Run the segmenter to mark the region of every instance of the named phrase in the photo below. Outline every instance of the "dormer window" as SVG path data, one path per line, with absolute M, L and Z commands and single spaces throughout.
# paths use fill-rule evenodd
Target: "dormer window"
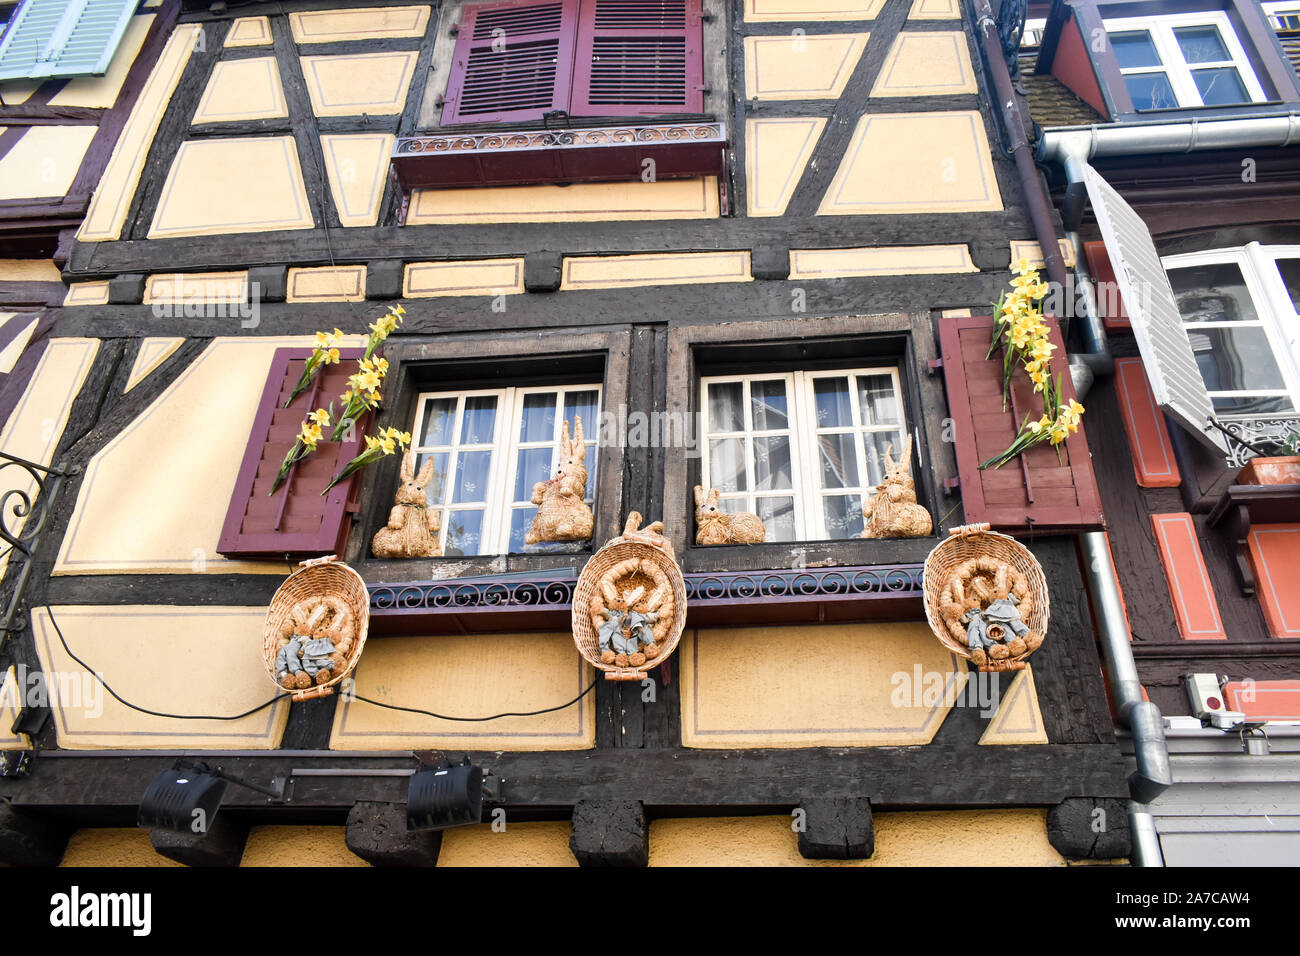
M 1136 111 L 1238 105 L 1267 99 L 1225 13 L 1207 12 L 1144 18 L 1109 19 L 1104 22 L 1117 62 Z

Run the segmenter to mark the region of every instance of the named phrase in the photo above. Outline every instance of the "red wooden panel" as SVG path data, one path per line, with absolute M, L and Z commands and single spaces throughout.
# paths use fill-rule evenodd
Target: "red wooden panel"
M 1300 638 L 1300 524 L 1253 524 L 1248 540 L 1249 556 L 1256 580 L 1256 594 L 1261 604 L 1270 636 L 1282 638 Z
M 703 110 L 703 64 L 701 0 L 583 0 L 574 61 L 572 114 L 576 116 L 616 116 L 697 113 Z
M 1174 455 L 1162 412 L 1156 404 L 1140 358 L 1133 357 L 1115 359 L 1116 373 L 1115 378 L 1121 413 L 1131 450 L 1138 485 L 1144 487 L 1178 487 L 1181 482 L 1180 470 Z
M 217 551 L 229 557 L 260 557 L 307 556 L 341 552 L 348 531 L 359 474 L 335 486 L 326 496 L 320 494 L 335 473 L 361 451 L 364 418 L 351 441 L 319 443 L 316 452 L 299 462 L 274 495 L 269 494 L 272 483 L 308 411 L 334 403 L 335 413 L 341 410 L 340 394 L 347 388 L 347 380 L 364 350 L 340 349 L 341 363 L 325 367 L 288 409 L 281 407 L 300 377 L 305 363 L 312 353 L 311 348 L 282 348 L 275 351 L 222 530 Z
M 1280 720 L 1293 721 L 1300 720 L 1300 680 L 1279 680 L 1261 681 L 1228 681 L 1223 688 L 1224 697 L 1229 709 L 1245 714 L 1247 720 L 1254 721 Z
M 1097 306 L 1107 331 L 1131 331 L 1131 322 L 1123 303 L 1112 264 L 1104 243 L 1099 241 L 1085 243 L 1085 257 L 1094 282 Z
M 1003 451 L 1012 441 L 1026 415 L 1038 418 L 1042 413 L 1042 398 L 1022 370 L 1013 377 L 1013 406 L 1002 410 L 1002 367 L 999 353 L 986 360 L 993 327 L 992 317 L 946 317 L 939 321 L 940 342 L 953 426 L 964 510 L 968 523 L 987 522 L 997 529 L 1011 531 L 1100 529 L 1104 522 L 1084 426 L 1062 444 L 1059 460 L 1055 448 L 1043 443 L 998 470 L 979 471 L 979 463 Z M 1061 373 L 1065 400 L 1075 398 L 1065 361 L 1065 352 L 1056 320 L 1048 318 L 1049 340 L 1059 348 L 1052 362 L 1053 374 Z
M 579 0 L 510 0 L 506 2 L 463 7 L 441 120 L 443 125 L 477 122 L 498 122 L 540 119 L 546 112 L 569 109 Z
M 1215 594 L 1204 562 L 1194 522 L 1187 512 L 1150 515 L 1157 547 L 1164 570 L 1180 634 L 1185 639 L 1227 639 Z

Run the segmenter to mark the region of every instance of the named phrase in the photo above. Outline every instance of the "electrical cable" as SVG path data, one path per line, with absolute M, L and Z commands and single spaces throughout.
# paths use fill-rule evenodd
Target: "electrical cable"
M 591 684 L 576 697 L 567 703 L 544 709 L 530 712 L 507 712 L 495 715 L 483 717 L 458 717 L 439 714 L 429 711 L 384 703 L 358 695 L 353 695 L 355 699 L 373 705 L 389 709 L 424 715 L 445 720 L 467 722 L 477 722 L 488 721 L 506 717 L 520 717 L 537 716 L 562 710 L 579 702 L 596 686 L 597 681 L 593 680 Z

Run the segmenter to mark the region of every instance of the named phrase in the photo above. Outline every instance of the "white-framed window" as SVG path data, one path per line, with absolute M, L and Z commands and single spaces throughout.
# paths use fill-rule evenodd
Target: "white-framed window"
M 884 479 L 884 456 L 891 444 L 895 458 L 900 454 L 906 426 L 898 368 L 885 367 L 704 377 L 700 382 L 704 422 L 701 463 L 704 484 L 718 489 L 723 511 L 752 511 L 766 522 L 768 542 L 854 538 L 863 530 L 862 498 Z
M 1261 5 L 1265 13 L 1269 18 L 1274 29 L 1283 32 L 1300 32 L 1300 0 L 1285 0 L 1285 2 L 1266 2 Z
M 1164 266 L 1216 416 L 1225 420 L 1295 415 L 1300 408 L 1300 245 L 1270 246 L 1252 243 L 1247 246 L 1162 257 Z
M 1046 26 L 1046 18 L 1026 18 L 1020 45 L 1022 49 L 1031 49 L 1040 47 Z
M 1264 101 L 1265 96 L 1241 44 L 1225 13 L 1216 11 L 1134 18 L 1110 19 L 1103 21 L 1113 50 L 1135 108 L 1140 111 L 1186 107 L 1221 106 Z
M 555 476 L 563 422 L 582 418 L 588 477 L 586 498 L 590 505 L 594 494 L 601 387 L 595 383 L 451 392 L 424 392 L 418 396 L 415 426 L 412 432 L 418 471 L 431 456 L 435 462 L 433 476 L 424 490 L 430 507 L 441 509 L 443 555 L 466 556 L 524 552 L 523 538 L 538 508 L 530 501 L 534 484 Z M 530 553 L 554 550 L 544 544 L 527 548 Z

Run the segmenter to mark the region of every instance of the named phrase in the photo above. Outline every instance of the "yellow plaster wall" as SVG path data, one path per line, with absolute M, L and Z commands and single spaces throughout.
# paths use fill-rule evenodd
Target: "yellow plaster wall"
M 0 352 L 0 373 L 10 373 L 22 353 L 35 329 L 38 319 L 36 313 L 0 313 L 0 328 L 5 328 L 12 322 L 19 330 L 16 334 Z
M 746 251 L 646 254 L 618 256 L 596 256 L 566 257 L 563 262 L 561 288 L 566 291 L 588 289 L 752 281 L 750 270 L 750 253 Z
M 83 107 L 108 109 L 113 106 L 129 71 L 134 62 L 155 19 L 153 14 L 134 15 L 129 23 L 105 74 L 100 77 L 91 76 L 74 78 L 68 81 L 62 89 L 49 100 L 51 106 Z
M 909 13 L 909 19 L 916 20 L 960 20 L 962 16 L 960 8 L 959 0 L 915 0 Z
M 16 667 L 12 665 L 0 674 L 0 749 L 9 750 L 31 750 L 30 738 L 26 735 L 13 733 L 11 729 L 24 705 L 24 698 L 27 688 L 19 685 Z
M 239 18 L 234 20 L 224 42 L 224 46 L 232 48 L 271 45 L 273 41 L 268 17 L 264 16 Z
M 182 304 L 187 302 L 220 303 L 235 303 L 247 301 L 248 292 L 248 271 L 237 271 L 214 273 L 167 273 L 150 275 L 146 281 L 142 302 L 146 304 Z
M 72 184 L 85 153 L 98 130 L 96 125 L 62 126 L 37 125 L 28 128 L 26 132 L 0 161 L 0 200 L 63 197 Z
M 295 43 L 302 44 L 338 42 L 375 39 L 419 37 L 424 35 L 430 16 L 430 8 L 426 6 L 407 6 L 403 7 L 372 7 L 347 10 L 320 10 L 292 13 L 288 16 Z
M 1035 240 L 1014 240 L 1010 242 L 1011 260 L 1013 264 L 1022 259 L 1028 260 L 1032 267 L 1041 269 L 1045 267 L 1045 261 L 1041 247 Z M 1074 245 L 1068 240 L 1060 239 L 1058 243 L 1061 254 L 1066 265 L 1072 268 L 1075 264 Z
M 279 69 L 275 56 L 220 61 L 215 65 L 193 118 L 193 124 L 287 117 L 288 112 Z
M 568 221 L 619 221 L 717 218 L 720 214 L 717 177 L 692 179 L 574 184 L 567 187 L 548 185 L 454 189 L 415 189 L 406 223 L 413 225 L 508 222 Z
M 1016 674 L 1002 692 L 997 711 L 989 721 L 979 741 L 980 746 L 1045 744 L 1049 742 L 1038 701 L 1032 666 L 1028 666 Z
M 250 829 L 241 865 L 247 867 L 319 867 L 370 866 L 367 862 L 354 854 L 346 847 L 346 828 L 338 826 L 261 826 Z
M 574 867 L 579 866 L 568 845 L 573 830 L 570 822 L 564 821 L 510 823 L 507 817 L 504 831 L 494 832 L 490 824 L 456 828 L 444 832 L 437 865 L 441 867 L 505 866 L 514 867 Z
M 778 747 L 918 745 L 931 741 L 964 685 L 967 673 L 922 622 L 892 622 L 870 624 L 688 630 L 679 649 L 682 739 L 684 746 L 711 749 Z M 923 695 L 925 675 L 940 675 L 947 690 L 945 699 L 928 706 Z M 901 673 L 918 686 L 917 696 L 896 697 L 894 680 Z M 918 666 L 923 674 L 920 682 L 911 680 Z
M 869 33 L 851 34 L 806 34 L 778 36 L 749 36 L 744 38 L 746 95 L 748 99 L 775 100 L 834 99 L 841 95 L 866 46 Z
M 970 273 L 978 271 L 970 257 L 969 249 L 965 244 L 903 247 L 867 247 L 836 249 L 790 250 L 791 279 L 819 279 L 852 276 Z
M 74 282 L 70 284 L 63 303 L 65 307 L 106 304 L 109 296 L 109 283 L 105 281 Z
M 875 19 L 887 0 L 745 0 L 744 19 L 748 22 L 810 21 L 835 21 Z
M 273 698 L 279 691 L 260 660 L 265 607 L 126 605 L 118 606 L 58 606 L 35 609 L 32 615 L 35 643 L 41 666 L 52 689 L 51 700 L 58 744 L 63 749 L 276 749 L 289 713 L 287 698 L 238 720 L 203 720 L 164 718 L 131 709 L 107 694 L 94 674 L 99 674 L 122 697 L 139 707 L 164 713 L 219 716 L 241 714 Z M 72 659 L 59 638 L 60 630 L 69 647 L 93 672 Z
M 349 134 L 325 134 L 320 137 L 321 146 L 334 203 L 343 226 L 374 226 L 377 221 L 395 138 L 392 134 L 376 133 L 353 133 Z
M 314 337 L 219 337 L 143 412 L 90 460 L 54 569 L 55 574 L 114 573 L 289 573 L 291 567 L 279 561 L 230 561 L 217 554 L 218 539 L 274 351 L 281 347 L 308 347 L 314 342 Z M 361 335 L 348 335 L 344 343 L 355 347 L 365 342 Z M 140 461 L 149 461 L 150 468 L 139 468 Z M 215 427 L 195 427 L 209 421 Z
M 291 303 L 298 302 L 318 302 L 361 301 L 365 299 L 367 268 L 363 263 L 336 267 L 291 268 L 288 272 L 286 301 Z
M 747 209 L 749 216 L 779 216 L 784 214 L 827 121 L 825 117 L 800 117 L 796 118 L 747 119 L 746 124 L 746 155 Z
M 976 93 L 977 87 L 965 36 L 961 31 L 943 32 L 901 32 L 895 40 L 870 95 L 878 97 L 885 96 L 951 95 Z
M 0 259 L 0 282 L 61 282 L 61 271 L 51 260 L 35 259 Z
M 415 50 L 372 53 L 300 57 L 313 112 L 318 116 L 375 115 L 394 115 L 402 112 L 418 54 Z
M 488 716 L 506 712 L 529 712 L 553 707 L 574 699 L 594 681 L 594 671 L 578 654 L 570 634 L 448 635 L 424 638 L 369 639 L 355 674 L 355 694 L 391 704 L 462 717 Z M 362 701 L 339 700 L 329 743 L 334 750 L 417 749 L 516 750 L 574 750 L 594 747 L 594 694 L 588 694 L 577 704 L 548 714 L 471 723 L 444 720 L 382 708 Z
M 138 384 L 175 352 L 186 339 L 179 337 L 150 337 L 142 340 L 123 391 L 128 392 Z
M 103 867 L 107 868 L 136 867 L 183 867 L 181 863 L 169 859 L 159 854 L 154 850 L 147 831 L 135 827 L 129 828 L 92 828 L 80 829 L 71 835 L 60 867 Z
M 519 294 L 524 292 L 524 261 L 521 257 L 504 259 L 409 263 L 405 268 L 403 297 L 422 297 Z

